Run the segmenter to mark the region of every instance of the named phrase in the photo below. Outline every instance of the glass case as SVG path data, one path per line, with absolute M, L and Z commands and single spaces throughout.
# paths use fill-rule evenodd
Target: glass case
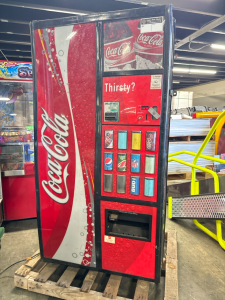
M 20 82 L 0 81 L 0 164 L 2 175 L 5 176 L 25 175 L 25 162 L 34 161 L 34 156 L 33 152 L 34 147 L 33 142 L 33 82 Z

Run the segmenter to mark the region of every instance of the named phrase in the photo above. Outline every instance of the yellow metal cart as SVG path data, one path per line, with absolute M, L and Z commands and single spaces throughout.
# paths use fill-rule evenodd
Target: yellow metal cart
M 176 198 L 169 197 L 168 202 L 169 219 L 188 218 L 193 218 L 194 224 L 215 240 L 219 242 L 220 246 L 225 250 L 225 241 L 222 237 L 222 224 L 221 220 L 225 218 L 225 193 L 220 193 L 219 180 L 217 173 L 212 170 L 197 165 L 197 162 L 200 157 L 209 160 L 225 164 L 225 160 L 224 160 L 201 154 L 214 133 L 217 130 L 216 138 L 217 152 L 219 136 L 225 121 L 225 111 L 220 113 L 216 120 L 197 153 L 188 151 L 181 151 L 170 154 L 168 162 L 173 161 L 192 167 L 191 190 L 191 196 L 188 197 Z M 214 177 L 214 194 L 199 195 L 199 182 L 196 178 L 196 170 L 200 170 L 204 172 L 209 173 Z M 216 234 L 211 231 L 200 223 L 197 219 L 216 219 Z M 187 163 L 187 162 L 175 157 L 183 154 L 192 155 L 194 158 L 192 163 Z M 211 114 L 216 112 L 210 112 Z

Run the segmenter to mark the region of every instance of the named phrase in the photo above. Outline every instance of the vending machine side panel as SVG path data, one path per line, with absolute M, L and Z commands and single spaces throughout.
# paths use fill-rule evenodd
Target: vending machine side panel
M 35 140 L 37 152 L 36 175 L 36 187 L 38 191 L 38 211 L 39 233 L 41 252 L 43 258 L 92 267 L 96 267 L 94 232 L 94 175 L 95 153 L 95 127 L 96 105 L 96 40 L 94 23 L 72 25 L 39 29 L 34 30 L 34 46 L 36 75 L 35 79 L 36 91 L 36 135 Z

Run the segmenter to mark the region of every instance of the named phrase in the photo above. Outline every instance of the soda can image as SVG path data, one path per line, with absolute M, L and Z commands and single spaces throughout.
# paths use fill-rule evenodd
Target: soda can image
M 151 178 L 145 177 L 144 184 L 144 195 L 149 197 L 153 197 L 154 195 L 154 182 L 155 182 L 154 178 Z
M 113 169 L 113 153 L 106 153 L 105 151 L 104 156 L 104 170 L 112 171 Z
M 125 153 L 118 153 L 117 156 L 117 171 L 124 172 L 126 171 L 127 167 L 127 154 Z
M 109 149 L 113 149 L 114 134 L 113 130 L 105 130 L 105 137 L 104 142 L 105 144 L 105 148 Z
M 127 148 L 127 131 L 118 131 L 118 149 L 122 150 L 126 150 Z
M 145 155 L 145 173 L 148 174 L 154 174 L 155 172 L 155 155 Z
M 104 192 L 112 192 L 113 190 L 113 175 L 111 174 L 104 174 Z
M 131 176 L 130 187 L 130 193 L 133 195 L 139 195 L 140 193 L 140 177 L 138 176 Z
M 131 145 L 132 150 L 141 150 L 141 131 L 132 131 L 132 147 Z
M 140 168 L 141 158 L 140 160 L 141 155 L 139 154 L 131 154 L 131 172 L 139 173 L 140 172 Z
M 146 134 L 146 150 L 149 151 L 155 151 L 156 149 L 156 131 L 147 131 Z
M 126 175 L 117 175 L 117 193 L 122 193 L 120 194 L 125 193 L 126 193 Z

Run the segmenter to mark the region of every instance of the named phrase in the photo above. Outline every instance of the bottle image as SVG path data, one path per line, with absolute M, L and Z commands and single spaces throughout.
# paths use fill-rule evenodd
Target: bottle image
M 141 20 L 138 25 L 137 33 L 134 46 L 136 57 L 136 69 L 153 69 L 162 68 L 163 50 L 164 32 L 162 31 L 152 31 L 146 32 L 141 30 L 141 24 L 142 20 Z M 157 23 L 162 23 L 162 18 L 160 17 L 158 18 L 153 18 L 147 19 L 149 25 L 152 21 L 153 25 L 155 21 Z
M 105 24 L 104 33 L 104 71 L 128 70 L 135 69 L 136 63 L 134 48 L 134 39 L 132 31 L 125 21 L 119 22 L 113 22 Z

